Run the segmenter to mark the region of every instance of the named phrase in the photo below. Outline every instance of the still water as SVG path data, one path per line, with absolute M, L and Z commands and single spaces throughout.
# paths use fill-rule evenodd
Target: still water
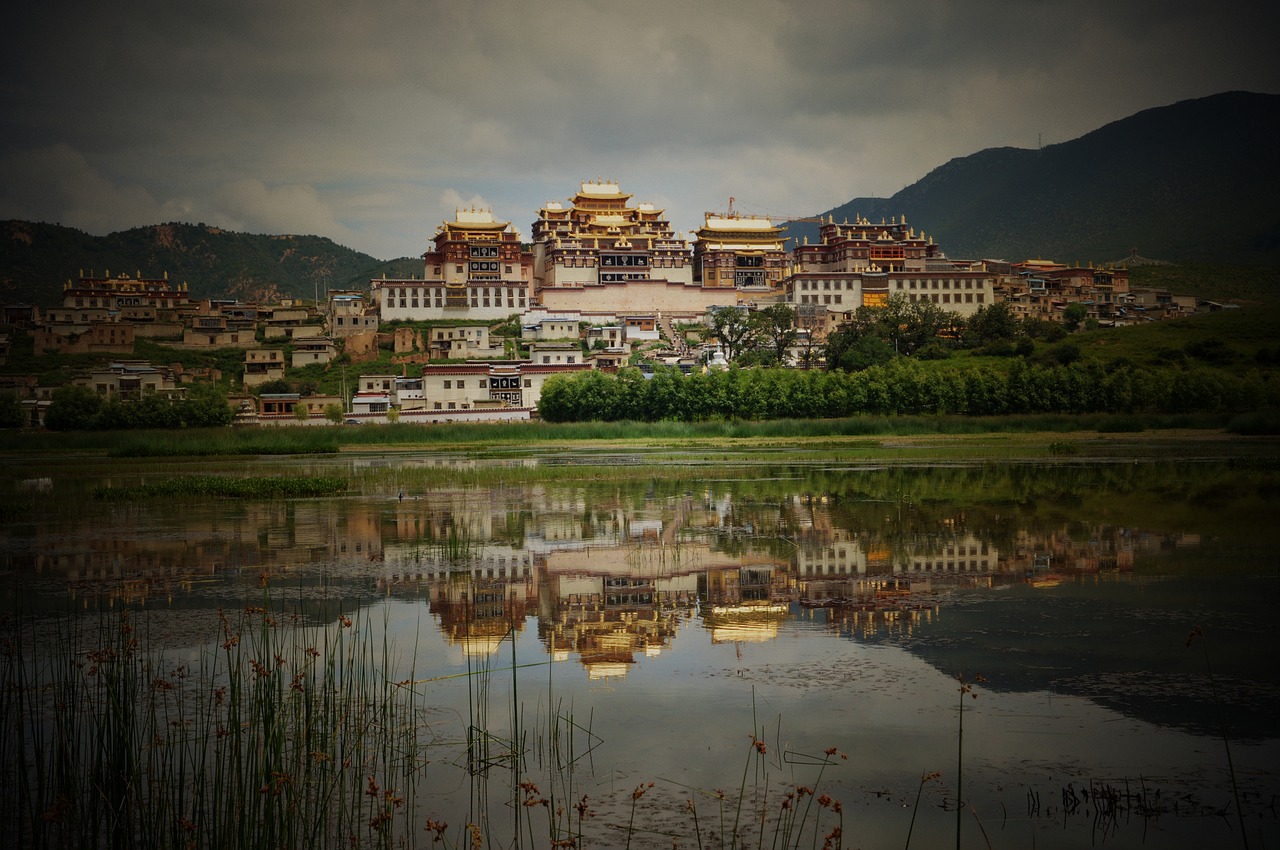
M 301 645 L 344 633 L 374 636 L 378 682 L 412 690 L 417 753 L 396 790 L 394 846 L 466 845 L 542 847 L 570 835 L 582 846 L 730 846 L 789 846 L 840 831 L 834 847 L 952 846 L 979 847 L 1244 847 L 1280 844 L 1280 743 L 1277 733 L 1280 470 L 1264 461 L 1013 463 L 932 467 L 684 461 L 626 472 L 627 456 L 576 468 L 555 457 L 372 456 L 219 462 L 217 472 L 234 475 L 342 475 L 351 485 L 342 497 L 257 502 L 194 499 L 95 501 L 91 489 L 210 471 L 202 462 L 64 461 L 7 467 L 0 544 L 6 632 L 22 633 L 35 668 L 62 650 L 48 637 L 76 617 L 99 623 L 125 609 L 164 664 L 200 667 L 227 637 L 225 622 L 266 608 Z M 16 772 L 5 772 L 6 813 L 22 812 Z M 355 836 L 362 845 L 385 839 L 372 825 Z M 567 831 L 547 831 L 556 805 Z M 795 833 L 777 826 L 804 813 Z

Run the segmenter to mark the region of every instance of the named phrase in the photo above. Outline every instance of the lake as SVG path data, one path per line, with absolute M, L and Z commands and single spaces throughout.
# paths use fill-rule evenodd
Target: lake
M 3 826 L 23 845 L 262 846 L 641 847 L 919 846 L 1010 847 L 1244 847 L 1280 842 L 1280 740 L 1277 736 L 1280 466 L 1255 449 L 1200 458 L 1050 458 L 1035 462 L 878 463 L 821 456 L 702 458 L 695 452 L 353 454 L 220 460 L 11 459 L 5 462 L 0 564 L 4 573 Z M 342 495 L 292 500 L 100 499 L 96 489 L 211 472 L 235 476 L 339 476 L 349 484 Z

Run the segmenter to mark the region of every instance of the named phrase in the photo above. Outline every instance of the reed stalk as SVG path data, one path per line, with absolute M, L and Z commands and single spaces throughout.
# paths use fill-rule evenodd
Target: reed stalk
M 965 700 L 966 695 L 975 700 L 978 694 L 974 690 L 975 684 L 987 681 L 980 674 L 976 676 L 972 680 L 966 681 L 963 674 L 959 674 L 955 677 L 959 683 L 959 702 L 957 744 L 956 815 L 956 849 L 961 850 L 962 815 L 965 805 L 962 788 L 963 768 L 963 723 Z
M 1236 773 L 1232 757 L 1225 721 L 1208 650 L 1208 646 L 1203 628 L 1197 625 L 1191 631 L 1186 642 L 1188 649 L 1197 639 L 1201 643 L 1205 664 L 1218 721 L 1220 734 L 1223 743 L 1232 785 L 1233 796 L 1243 847 L 1248 850 L 1249 843 L 1245 826 Z
M 332 847 L 352 842 L 379 847 L 414 844 L 409 814 L 418 757 L 412 690 L 395 687 L 377 673 L 391 665 L 391 648 L 347 616 L 321 631 L 318 649 L 295 624 L 285 638 L 284 613 L 253 605 L 236 617 L 223 615 L 217 650 L 203 653 L 197 663 L 178 663 L 144 646 L 160 644 L 131 613 L 102 616 L 94 628 L 70 617 L 40 641 L 44 653 L 36 655 L 34 627 L 6 629 L 0 647 L 0 718 L 5 724 L 0 750 L 6 803 L 2 815 L 16 830 L 19 845 L 33 847 Z

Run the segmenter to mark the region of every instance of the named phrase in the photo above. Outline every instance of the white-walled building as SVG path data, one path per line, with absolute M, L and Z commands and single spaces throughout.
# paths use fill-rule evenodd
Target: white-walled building
M 421 279 L 373 279 L 371 286 L 383 322 L 451 319 L 501 320 L 524 311 L 529 306 L 532 275 L 532 255 L 522 249 L 518 233 L 506 222 L 497 221 L 490 210 L 456 210 L 454 221 L 440 224 L 434 237 L 434 248 L 423 255 L 424 269 Z
M 784 283 L 786 300 L 794 306 L 815 306 L 832 313 L 844 314 L 863 306 L 883 306 L 891 294 L 900 294 L 914 301 L 927 299 L 943 309 L 968 316 L 995 302 L 995 273 L 988 271 L 983 263 L 948 259 L 931 238 L 909 226 L 904 217 L 888 221 L 875 224 L 864 218 L 838 224 L 829 219 L 820 226 L 820 243 L 795 246 L 792 257 L 792 269 Z

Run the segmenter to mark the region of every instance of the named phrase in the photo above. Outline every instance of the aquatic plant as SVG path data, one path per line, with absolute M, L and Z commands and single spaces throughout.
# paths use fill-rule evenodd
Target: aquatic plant
M 971 680 L 966 680 L 963 674 L 959 674 L 955 677 L 959 683 L 959 702 L 957 744 L 956 811 L 957 815 L 956 826 L 956 849 L 961 848 L 962 816 L 966 805 L 964 800 L 962 783 L 963 773 L 963 721 L 966 695 L 976 700 L 977 694 L 974 690 L 974 685 L 986 682 L 982 675 L 977 675 Z
M 93 488 L 92 494 L 95 499 L 118 501 L 177 496 L 252 499 L 300 498 L 337 494 L 347 490 L 347 482 L 343 478 L 311 476 L 248 477 L 208 476 L 183 476 L 148 482 L 134 486 L 110 486 Z
M 1233 761 L 1223 713 L 1203 628 L 1198 625 L 1191 630 L 1186 641 L 1187 648 L 1191 647 L 1193 643 L 1199 640 L 1203 651 L 1206 671 L 1208 676 L 1211 692 L 1218 718 L 1219 729 L 1225 752 L 1231 780 L 1233 796 L 1241 838 L 1244 848 L 1248 850 L 1249 845 L 1239 791 L 1237 777 Z
M 5 759 L 3 818 L 20 846 L 135 847 L 393 846 L 414 832 L 408 817 L 421 760 L 414 693 L 382 678 L 378 671 L 389 666 L 386 645 L 380 654 L 370 632 L 344 614 L 313 643 L 285 639 L 281 632 L 298 627 L 289 614 L 252 605 L 238 615 L 221 614 L 221 644 L 196 664 L 178 663 L 147 647 L 147 623 L 127 612 L 102 617 L 95 628 L 62 627 L 49 663 L 28 654 L 35 626 L 11 628 L 1 674 L 7 696 L 0 705 Z
M 922 773 L 916 796 L 912 808 L 912 814 L 904 847 L 904 850 L 909 850 L 910 845 L 920 801 L 924 787 L 928 782 L 940 779 L 941 773 L 937 771 Z

